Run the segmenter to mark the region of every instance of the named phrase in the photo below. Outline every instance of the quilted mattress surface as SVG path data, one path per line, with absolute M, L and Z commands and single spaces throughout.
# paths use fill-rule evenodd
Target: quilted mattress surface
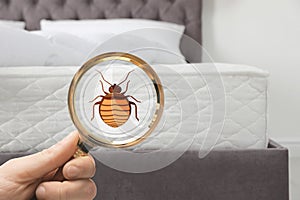
M 179 122 L 175 120 L 167 120 L 165 125 L 158 134 L 142 143 L 138 148 L 158 148 L 168 143 L 174 134 L 179 135 L 178 146 L 188 138 L 194 137 L 194 131 L 189 130 L 193 123 L 197 123 L 196 136 L 189 148 L 198 148 L 202 145 L 204 140 L 211 140 L 214 149 L 232 149 L 263 148 L 267 147 L 267 81 L 268 73 L 255 67 L 226 64 L 215 64 L 217 71 L 213 72 L 209 69 L 211 64 L 187 64 L 164 66 L 153 66 L 163 83 L 167 85 L 178 84 L 178 89 L 177 93 L 184 93 L 185 88 L 180 88 L 180 81 L 170 73 L 169 67 L 187 80 L 194 93 L 194 101 L 197 101 L 197 108 L 186 106 L 190 105 L 191 99 L 189 95 L 182 95 L 186 98 L 179 98 L 180 102 L 188 108 L 183 109 L 181 121 L 189 121 L 180 128 L 175 128 Z M 68 112 L 67 97 L 69 85 L 78 67 L 35 67 L 0 67 L 0 152 L 33 152 L 41 150 L 50 146 L 75 129 Z M 213 106 L 213 101 L 211 97 L 211 87 L 218 82 L 217 79 L 222 81 L 222 86 L 224 90 L 224 95 L 215 95 L 214 102 L 224 103 L 224 120 L 215 122 L 211 121 L 213 113 L 218 112 L 219 106 Z M 168 92 L 166 92 L 166 103 L 164 113 L 164 118 L 170 118 L 172 111 L 176 105 L 168 100 Z M 210 137 L 216 127 L 221 127 L 220 133 Z M 202 77 L 193 73 L 195 67 L 202 72 Z M 191 122 L 191 126 L 185 125 Z

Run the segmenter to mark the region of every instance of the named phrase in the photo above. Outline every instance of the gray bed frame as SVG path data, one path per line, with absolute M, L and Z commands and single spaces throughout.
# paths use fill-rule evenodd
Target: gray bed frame
M 287 149 L 272 141 L 270 141 L 268 149 L 236 150 L 213 151 L 204 158 L 199 160 L 197 151 L 188 151 L 179 159 L 167 167 L 157 171 L 141 174 L 134 174 L 117 171 L 104 165 L 100 162 L 96 160 L 97 171 L 94 178 L 98 188 L 98 192 L 96 200 L 289 200 L 288 153 Z M 0 165 L 9 159 L 26 155 L 23 153 L 2 153 L 0 156 Z
M 268 149 L 212 151 L 204 160 L 197 157 L 198 152 L 188 151 L 178 160 L 166 168 L 154 172 L 143 174 L 130 174 L 116 171 L 97 161 L 97 172 L 94 178 L 98 186 L 98 194 L 96 199 L 113 200 L 169 200 L 196 200 L 200 199 L 207 200 L 288 200 L 288 150 L 271 141 Z M 0 19 L 25 21 L 27 30 L 34 30 L 39 29 L 39 23 L 41 19 L 59 20 L 64 19 L 73 19 L 77 20 L 86 19 L 131 18 L 142 18 L 176 23 L 186 25 L 185 34 L 189 37 L 201 44 L 201 14 L 202 4 L 201 0 L 0 0 Z M 181 44 L 181 49 L 187 60 L 191 62 L 201 62 L 201 52 L 193 52 L 190 48 L 190 43 L 183 37 Z M 9 159 L 25 155 L 23 152 L 0 153 L 0 160 L 1 164 Z

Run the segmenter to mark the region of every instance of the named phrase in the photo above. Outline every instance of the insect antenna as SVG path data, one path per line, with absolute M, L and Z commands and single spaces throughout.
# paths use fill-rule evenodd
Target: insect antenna
M 121 93 L 124 94 L 127 92 L 128 88 L 128 87 L 130 80 L 127 82 L 126 88 L 124 92 Z
M 129 71 L 125 79 L 118 84 L 118 87 L 120 85 L 126 81 L 130 73 L 133 72 L 135 70 L 131 70 L 130 72 Z
M 100 73 L 101 76 L 103 80 L 111 86 L 113 85 L 107 81 L 104 77 L 102 73 L 100 71 L 96 70 L 99 74 Z

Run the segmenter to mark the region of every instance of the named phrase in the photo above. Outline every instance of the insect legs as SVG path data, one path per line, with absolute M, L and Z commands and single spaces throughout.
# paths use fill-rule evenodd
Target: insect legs
M 100 95 L 96 96 L 93 100 L 89 101 L 90 103 L 95 101 L 97 99 L 101 97 L 105 97 L 103 95 Z
M 129 101 L 130 106 L 131 105 L 134 105 L 135 107 L 135 116 L 138 121 L 139 121 L 139 118 L 137 116 L 137 105 L 133 102 Z
M 95 103 L 94 102 L 92 114 L 91 121 L 94 119 L 94 110 L 96 105 L 101 105 L 101 104 L 103 100 L 102 98 L 102 100 Z M 100 95 L 96 97 L 91 101 L 90 102 L 96 101 L 95 100 L 100 97 L 105 97 L 101 95 Z
M 130 97 L 136 101 L 136 102 L 140 103 L 142 102 L 138 100 L 134 97 L 130 95 L 125 96 L 128 97 L 126 98 Z

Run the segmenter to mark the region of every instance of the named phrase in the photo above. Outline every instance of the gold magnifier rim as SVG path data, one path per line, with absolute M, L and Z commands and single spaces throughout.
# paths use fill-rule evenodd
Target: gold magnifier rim
M 107 147 L 123 148 L 133 146 L 140 143 L 146 139 L 153 131 L 158 124 L 161 118 L 163 112 L 164 104 L 164 94 L 162 85 L 160 80 L 158 76 L 151 66 L 143 60 L 136 56 L 129 53 L 117 52 L 109 52 L 94 57 L 89 60 L 81 66 L 81 67 L 75 74 L 70 85 L 68 95 L 68 102 L 69 112 L 72 120 L 74 124 L 80 133 L 82 142 L 84 143 L 88 143 L 89 146 L 93 146 L 95 142 L 99 145 Z M 78 84 L 81 78 L 89 69 L 98 64 L 105 61 L 109 61 L 111 60 L 119 60 L 129 62 L 137 66 L 144 71 L 151 80 L 154 86 L 157 98 L 156 105 L 156 109 L 152 121 L 149 126 L 150 127 L 148 131 L 140 137 L 132 141 L 126 143 L 122 143 L 114 144 L 111 142 L 102 138 L 94 138 L 92 134 L 86 129 L 80 121 L 76 113 L 74 103 L 75 105 L 74 99 L 75 91 Z

